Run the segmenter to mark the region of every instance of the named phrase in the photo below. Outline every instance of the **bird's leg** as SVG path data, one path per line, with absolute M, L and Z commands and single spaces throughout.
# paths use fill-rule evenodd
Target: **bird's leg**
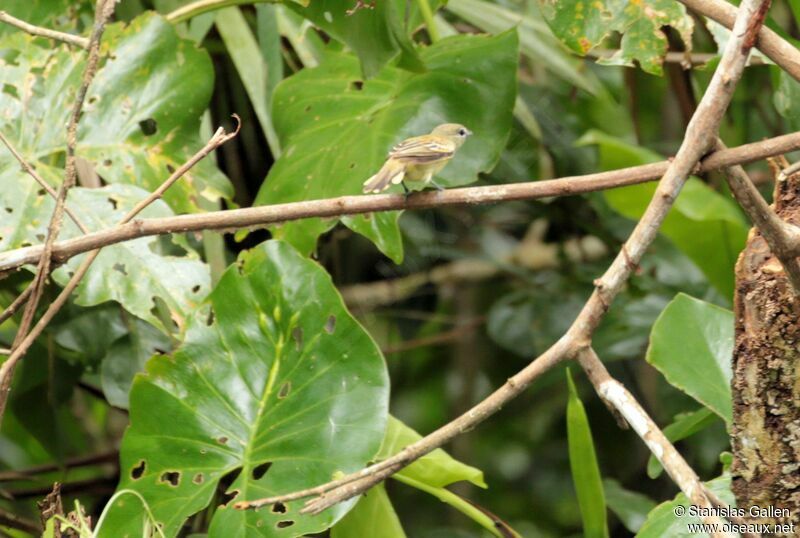
M 438 184 L 433 180 L 431 180 L 430 183 L 435 187 L 437 191 L 441 192 L 445 190 L 443 187 Z
M 404 190 L 404 198 L 407 200 L 411 192 L 406 185 L 404 181 L 400 183 L 401 184 Z

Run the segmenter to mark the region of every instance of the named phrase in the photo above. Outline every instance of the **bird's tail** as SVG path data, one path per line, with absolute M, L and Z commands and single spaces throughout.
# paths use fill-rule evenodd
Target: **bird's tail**
M 363 183 L 363 193 L 378 193 L 383 191 L 393 184 L 400 184 L 404 179 L 406 168 L 405 164 L 398 160 L 389 158 L 378 172 Z

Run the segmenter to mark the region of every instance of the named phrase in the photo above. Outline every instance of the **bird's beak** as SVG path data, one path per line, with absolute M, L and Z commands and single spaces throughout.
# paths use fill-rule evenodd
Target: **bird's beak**
M 468 136 L 472 135 L 474 133 L 471 131 L 472 130 L 466 129 L 467 135 Z

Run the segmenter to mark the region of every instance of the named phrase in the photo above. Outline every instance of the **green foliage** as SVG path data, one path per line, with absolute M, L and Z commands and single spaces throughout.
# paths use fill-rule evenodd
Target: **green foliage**
M 360 193 L 363 182 L 380 167 L 392 145 L 407 137 L 428 132 L 437 124 L 456 121 L 467 125 L 474 134 L 440 176 L 445 185 L 460 185 L 474 181 L 479 172 L 490 170 L 496 163 L 509 132 L 516 87 L 517 38 L 513 30 L 495 37 L 477 36 L 459 36 L 445 39 L 420 52 L 428 70 L 424 73 L 413 73 L 389 66 L 373 79 L 363 81 L 353 55 L 330 53 L 318 68 L 304 70 L 282 82 L 275 91 L 272 114 L 285 151 L 271 169 L 256 199 L 258 204 L 318 199 Z M 402 244 L 397 223 L 399 212 L 383 212 L 372 215 L 345 217 L 341 219 L 345 225 L 372 240 L 382 252 L 398 263 L 402 258 Z M 286 239 L 306 254 L 314 249 L 318 236 L 334 226 L 337 220 L 316 218 L 286 224 L 275 230 L 276 236 Z
M 595 452 L 594 443 L 585 409 L 579 397 L 569 369 L 567 369 L 567 382 L 569 390 L 569 396 L 567 404 L 567 427 L 570 467 L 572 471 L 572 477 L 580 508 L 583 525 L 584 536 L 588 538 L 608 538 L 608 533 L 605 497 L 599 468 Z
M 663 59 L 668 47 L 667 37 L 660 28 L 667 26 L 674 28 L 680 35 L 687 50 L 691 50 L 691 40 L 694 24 L 683 5 L 673 0 L 659 0 L 644 2 L 630 2 L 623 0 L 611 0 L 592 2 L 585 0 L 540 0 L 543 14 L 555 34 L 572 50 L 580 54 L 585 54 L 600 44 L 614 31 L 624 34 L 621 40 L 620 50 L 603 64 L 633 66 L 635 61 L 648 73 L 661 75 Z
M 384 484 L 379 484 L 359 500 L 355 507 L 346 514 L 331 530 L 330 534 L 331 538 L 352 538 L 362 536 L 380 536 L 384 538 L 405 538 L 406 534 L 388 496 Z
M 152 191 L 202 145 L 198 137 L 199 119 L 210 98 L 212 69 L 207 54 L 177 36 L 174 29 L 156 15 L 143 15 L 126 26 L 115 24 L 107 28 L 104 46 L 108 59 L 99 71 L 88 95 L 79 130 L 80 157 L 90 161 L 96 171 L 106 182 L 132 184 Z M 54 184 L 62 175 L 65 130 L 54 126 L 65 126 L 83 69 L 83 51 L 69 49 L 65 46 L 52 47 L 46 42 L 17 33 L 4 37 L 1 45 L 10 61 L 0 72 L 0 126 L 23 156 L 48 169 L 44 178 Z M 9 241 L 9 236 L 30 236 L 18 229 L 23 223 L 46 222 L 50 213 L 37 202 L 38 187 L 29 178 L 20 181 L 19 166 L 10 154 L 4 151 L 0 155 L 0 204 L 25 207 L 25 216 L 3 214 L 0 228 L 8 230 L 0 244 L 5 248 L 18 246 L 22 240 Z M 205 161 L 167 192 L 164 199 L 176 211 L 197 211 L 199 196 L 214 200 L 231 194 L 229 183 L 216 168 Z
M 708 407 L 730 425 L 732 418 L 732 404 L 730 384 L 732 373 L 731 360 L 734 340 L 733 329 L 733 314 L 729 311 L 680 293 L 664 310 L 653 326 L 650 346 L 647 352 L 647 361 L 659 370 L 670 383 Z
M 303 258 L 286 243 L 272 241 L 242 255 L 237 264 L 229 269 L 209 297 L 208 306 L 192 318 L 184 343 L 172 356 L 156 356 L 147 364 L 147 374 L 136 379 L 131 392 L 131 425 L 122 444 L 120 488 L 140 492 L 169 537 L 175 535 L 187 517 L 211 503 L 221 479 L 228 476 L 226 505 L 218 507 L 209 527 L 212 535 L 243 535 L 246 528 L 260 536 L 298 536 L 326 529 L 353 505 L 347 502 L 317 516 L 298 516 L 298 502 L 286 504 L 286 512 L 265 510 L 243 512 L 232 509 L 227 503 L 305 488 L 329 480 L 337 473 L 356 471 L 375 455 L 384 433 L 388 390 L 385 366 L 376 345 L 345 309 L 328 276 L 316 263 Z M 136 533 L 142 521 L 138 504 L 119 499 L 109 515 L 109 529 Z
M 702 270 L 710 281 L 724 297 L 732 297 L 734 285 L 733 269 L 738 253 L 743 249 L 749 227 L 741 212 L 730 198 L 723 196 L 695 178 L 689 178 L 659 231 L 668 238 Z M 662 160 L 654 153 L 593 130 L 581 139 L 582 144 L 598 144 L 602 168 L 607 170 Z M 656 189 L 656 183 L 646 183 L 605 191 L 604 196 L 613 209 L 628 218 L 638 220 L 643 214 Z M 696 233 L 699 228 L 704 229 L 702 234 Z
M 610 479 L 606 479 L 602 481 L 605 498 L 609 508 L 623 523 L 630 532 L 636 533 L 646 520 L 647 516 L 656 505 L 652 500 L 643 494 L 628 490 L 622 487 L 617 481 Z
M 672 423 L 663 428 L 663 432 L 669 441 L 673 443 L 687 438 L 701 431 L 719 419 L 710 408 L 703 407 L 695 411 L 686 413 L 679 414 Z M 648 462 L 647 469 L 647 473 L 650 478 L 654 479 L 658 477 L 663 469 L 659 461 L 651 454 Z

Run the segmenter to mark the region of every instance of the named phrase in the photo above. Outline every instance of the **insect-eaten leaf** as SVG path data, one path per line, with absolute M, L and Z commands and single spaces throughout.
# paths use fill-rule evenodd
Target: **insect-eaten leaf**
M 172 25 L 150 12 L 126 24 L 110 24 L 104 34 L 101 65 L 86 97 L 78 135 L 78 155 L 91 164 L 104 183 L 133 184 L 151 192 L 203 145 L 198 135 L 201 115 L 208 105 L 213 87 L 214 73 L 208 54 L 190 41 L 180 39 Z M 21 154 L 36 166 L 47 165 L 60 171 L 56 178 L 63 178 L 65 131 L 84 69 L 85 51 L 64 45 L 53 46 L 50 42 L 18 32 L 0 37 L 0 47 L 5 57 L 13 53 L 13 62 L 0 61 L 0 127 Z M 212 200 L 230 196 L 233 191 L 226 177 L 209 161 L 201 161 L 182 180 L 167 191 L 163 199 L 177 212 L 199 211 L 200 197 Z M 15 190 L 15 206 L 34 203 L 40 187 L 24 174 L 12 155 L 0 151 L 0 191 Z M 0 235 L 13 235 L 17 230 L 13 229 L 0 231 Z
M 599 45 L 614 32 L 623 33 L 618 50 L 612 57 L 598 62 L 604 64 L 633 66 L 636 61 L 645 72 L 662 75 L 664 57 L 668 49 L 667 37 L 662 28 L 668 26 L 677 31 L 687 50 L 691 50 L 694 23 L 683 5 L 673 0 L 655 0 L 644 2 L 630 2 L 626 0 L 602 0 L 598 1 L 576 0 L 539 0 L 543 13 L 554 34 L 573 51 L 583 55 Z
M 351 54 L 330 53 L 318 68 L 305 69 L 283 81 L 276 90 L 273 102 L 273 117 L 284 151 L 272 168 L 256 199 L 257 205 L 320 199 L 360 193 L 363 182 L 379 169 L 392 145 L 408 137 L 427 133 L 439 123 L 456 122 L 467 125 L 474 133 L 436 181 L 445 186 L 462 185 L 476 180 L 479 173 L 491 170 L 497 161 L 510 131 L 516 88 L 518 41 L 515 29 L 495 36 L 456 36 L 442 40 L 419 53 L 427 67 L 426 73 L 414 73 L 391 66 L 384 68 L 374 79 L 363 80 L 357 59 Z M 382 252 L 398 263 L 402 260 L 402 246 L 398 224 L 398 211 L 341 218 L 345 225 L 372 240 Z M 318 236 L 334 226 L 338 220 L 315 218 L 286 224 L 274 230 L 277 237 L 284 238 L 306 254 L 314 250 Z
M 122 442 L 120 488 L 140 492 L 167 536 L 175 536 L 187 518 L 215 501 L 219 505 L 210 523 L 209 536 L 272 536 L 291 537 L 322 532 L 350 510 L 354 501 L 343 503 L 316 516 L 298 514 L 303 500 L 254 511 L 234 510 L 232 503 L 306 488 L 363 467 L 379 450 L 386 426 L 389 388 L 386 367 L 377 345 L 345 308 L 326 271 L 282 241 L 270 241 L 244 254 L 224 275 L 204 306 L 191 319 L 183 345 L 171 355 L 157 355 L 148 361 L 146 374 L 136 377 L 130 397 L 131 425 Z M 140 502 L 122 496 L 109 509 L 105 536 L 141 535 L 144 518 Z M 335 331 L 325 330 L 330 316 L 336 319 Z M 301 328 L 303 337 L 299 345 L 293 336 Z

